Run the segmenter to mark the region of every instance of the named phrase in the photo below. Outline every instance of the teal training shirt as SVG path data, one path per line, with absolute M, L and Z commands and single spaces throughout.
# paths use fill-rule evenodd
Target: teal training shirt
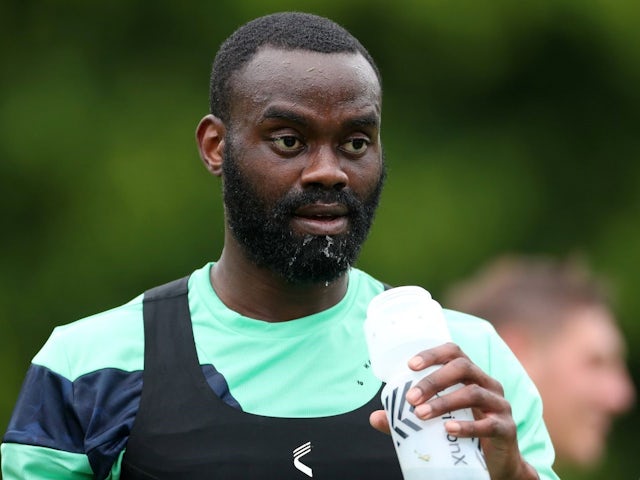
M 125 305 L 57 328 L 32 362 L 2 445 L 2 471 L 4 479 L 120 479 L 120 463 L 140 398 L 144 352 L 141 294 Z M 251 413 L 275 417 L 301 418 L 330 416 L 351 411 L 367 403 L 379 390 L 381 383 L 371 372 L 362 327 L 369 301 L 384 289 L 381 283 L 358 269 L 350 270 L 348 292 L 339 303 L 325 311 L 292 321 L 271 323 L 245 317 L 227 309 L 214 292 L 209 280 L 210 263 L 194 272 L 189 281 L 189 303 L 198 358 L 211 389 L 227 403 Z M 445 310 L 452 338 L 478 366 L 502 384 L 517 426 L 519 447 L 525 459 L 537 469 L 541 479 L 557 479 L 551 468 L 554 458 L 553 448 L 542 419 L 542 405 L 537 390 L 511 352 L 487 322 L 461 313 Z

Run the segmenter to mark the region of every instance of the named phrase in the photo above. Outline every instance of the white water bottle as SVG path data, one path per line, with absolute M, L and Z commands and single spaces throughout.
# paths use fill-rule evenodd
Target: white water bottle
M 456 437 L 445 430 L 444 423 L 449 420 L 473 420 L 473 415 L 470 408 L 453 411 L 436 418 L 421 420 L 413 414 L 413 407 L 405 400 L 405 395 L 415 383 L 441 366 L 435 366 L 416 372 L 407 367 L 408 360 L 420 351 L 440 345 L 451 340 L 445 318 L 440 304 L 431 298 L 429 292 L 418 286 L 404 286 L 387 290 L 375 297 L 369 305 L 364 326 L 373 372 L 381 380 L 386 383 L 381 396 L 382 403 L 388 417 L 392 438 L 405 480 L 490 480 L 478 439 Z M 457 384 L 437 394 L 445 394 L 461 387 Z

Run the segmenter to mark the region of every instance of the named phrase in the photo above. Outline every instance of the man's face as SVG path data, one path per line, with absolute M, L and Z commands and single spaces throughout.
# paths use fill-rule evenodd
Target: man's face
M 343 274 L 354 262 L 369 231 L 382 189 L 384 170 L 379 134 L 380 120 L 380 87 L 372 68 L 360 54 L 323 54 L 299 50 L 291 51 L 267 48 L 258 52 L 245 68 L 234 77 L 230 127 L 226 136 L 223 166 L 224 198 L 228 226 L 233 236 L 251 261 L 278 274 L 291 283 L 329 282 Z
M 534 378 L 543 398 L 545 419 L 556 450 L 557 458 L 560 463 L 566 463 L 588 467 L 597 463 L 604 453 L 607 435 L 614 417 L 629 409 L 634 399 L 634 390 L 624 363 L 622 337 L 609 313 L 604 309 L 593 307 L 584 307 L 567 314 L 573 316 L 549 343 L 543 353 L 542 367 L 537 370 Z

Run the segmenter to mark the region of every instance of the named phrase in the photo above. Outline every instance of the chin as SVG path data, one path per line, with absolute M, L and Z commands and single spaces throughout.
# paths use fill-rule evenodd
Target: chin
M 578 447 L 571 455 L 569 459 L 573 464 L 582 469 L 591 469 L 600 464 L 603 458 L 604 450 L 604 444 L 598 440 L 590 443 L 584 441 L 584 436 L 580 439 L 577 439 L 574 445 Z M 558 453 L 558 459 L 562 461 L 560 453 Z

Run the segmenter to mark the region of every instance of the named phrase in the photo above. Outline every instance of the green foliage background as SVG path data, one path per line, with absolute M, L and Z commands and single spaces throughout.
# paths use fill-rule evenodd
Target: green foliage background
M 579 254 L 611 281 L 617 293 L 616 309 L 630 346 L 630 366 L 637 385 L 639 377 L 640 297 L 636 292 L 640 259 L 640 89 L 640 2 L 617 0 L 465 1 L 421 0 L 223 1 L 191 2 L 147 1 L 11 0 L 0 3 L 0 211 L 2 218 L 0 288 L 0 430 L 4 431 L 28 363 L 55 326 L 125 302 L 148 287 L 173 279 L 217 257 L 222 245 L 222 215 L 218 182 L 201 166 L 194 143 L 194 126 L 207 113 L 209 68 L 218 44 L 240 24 L 261 14 L 282 10 L 302 10 L 329 16 L 354 32 L 370 50 L 383 72 L 385 95 L 383 133 L 390 176 L 376 224 L 358 265 L 391 284 L 421 284 L 438 297 L 450 283 L 466 275 L 493 256 L 505 252 Z M 598 471 L 580 478 L 639 478 L 640 466 L 635 438 L 640 418 L 634 411 L 616 424 L 607 461 Z

